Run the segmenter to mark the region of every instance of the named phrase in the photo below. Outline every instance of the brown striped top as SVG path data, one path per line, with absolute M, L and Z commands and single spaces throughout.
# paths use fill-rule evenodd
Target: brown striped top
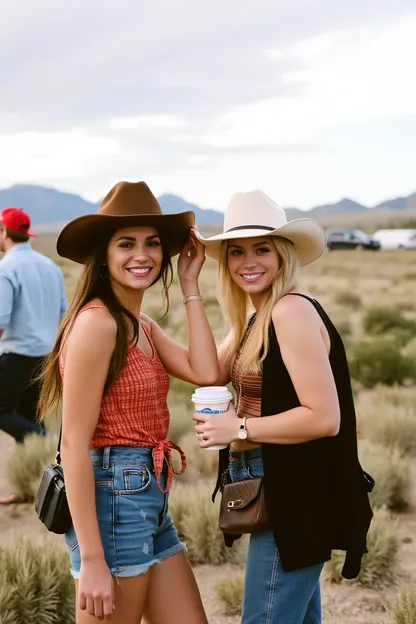
M 236 394 L 236 413 L 240 418 L 247 417 L 257 417 L 261 416 L 262 375 L 243 373 L 239 365 L 239 352 L 237 352 L 232 368 L 231 381 Z

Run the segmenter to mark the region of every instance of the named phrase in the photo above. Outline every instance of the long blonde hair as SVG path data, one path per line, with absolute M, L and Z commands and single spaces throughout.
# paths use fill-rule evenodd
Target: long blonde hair
M 233 280 L 228 269 L 228 241 L 223 241 L 219 263 L 218 298 L 231 328 L 224 342 L 226 369 L 230 371 L 237 351 L 241 347 L 239 362 L 242 370 L 249 373 L 260 374 L 262 367 L 262 363 L 267 354 L 269 345 L 269 329 L 273 309 L 278 300 L 292 289 L 296 284 L 296 280 L 299 267 L 299 261 L 292 242 L 286 239 L 269 235 L 268 240 L 276 250 L 279 257 L 279 269 L 275 279 L 268 292 L 264 303 L 257 312 L 253 323 L 244 344 L 241 344 L 245 334 L 249 315 L 253 308 L 249 295 L 242 290 Z

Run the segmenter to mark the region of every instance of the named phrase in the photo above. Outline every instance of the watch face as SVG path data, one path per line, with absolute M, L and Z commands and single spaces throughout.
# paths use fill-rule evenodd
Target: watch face
M 238 437 L 242 440 L 246 439 L 247 437 L 247 430 L 245 429 L 238 431 Z

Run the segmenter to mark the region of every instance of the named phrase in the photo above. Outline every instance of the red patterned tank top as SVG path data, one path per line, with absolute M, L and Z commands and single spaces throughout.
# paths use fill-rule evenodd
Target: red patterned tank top
M 140 328 L 144 331 L 152 349 L 153 356 L 149 357 L 134 343 L 129 344 L 125 366 L 102 400 L 98 422 L 91 441 L 91 448 L 100 448 L 108 446 L 152 447 L 153 462 L 159 489 L 161 489 L 160 480 L 165 457 L 169 467 L 165 492 L 170 488 L 173 473 L 182 475 L 186 467 L 186 459 L 181 449 L 174 442 L 166 440 L 171 419 L 167 403 L 167 396 L 169 388 L 169 377 L 158 355 L 150 333 L 144 325 L 140 323 Z M 173 448 L 180 453 L 182 464 L 179 474 L 173 468 L 171 454 Z M 78 314 L 88 309 L 99 308 L 108 309 L 102 304 L 88 304 Z M 64 382 L 64 367 L 60 356 L 61 375 Z M 60 344 L 62 349 L 67 333 Z

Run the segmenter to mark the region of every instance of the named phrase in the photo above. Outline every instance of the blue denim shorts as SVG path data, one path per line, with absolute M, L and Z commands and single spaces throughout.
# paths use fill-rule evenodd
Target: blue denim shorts
M 153 468 L 152 450 L 148 448 L 114 446 L 97 449 L 90 451 L 94 471 L 97 518 L 107 565 L 114 576 L 125 577 L 133 577 L 146 573 L 151 566 L 181 551 L 186 550 L 185 545 L 179 539 L 171 518 L 168 514 L 168 494 L 163 494 L 158 488 Z M 80 570 L 81 557 L 74 526 L 64 536 L 70 555 L 72 577 L 78 579 Z M 161 487 L 165 490 L 166 472 L 164 469 L 161 479 Z

